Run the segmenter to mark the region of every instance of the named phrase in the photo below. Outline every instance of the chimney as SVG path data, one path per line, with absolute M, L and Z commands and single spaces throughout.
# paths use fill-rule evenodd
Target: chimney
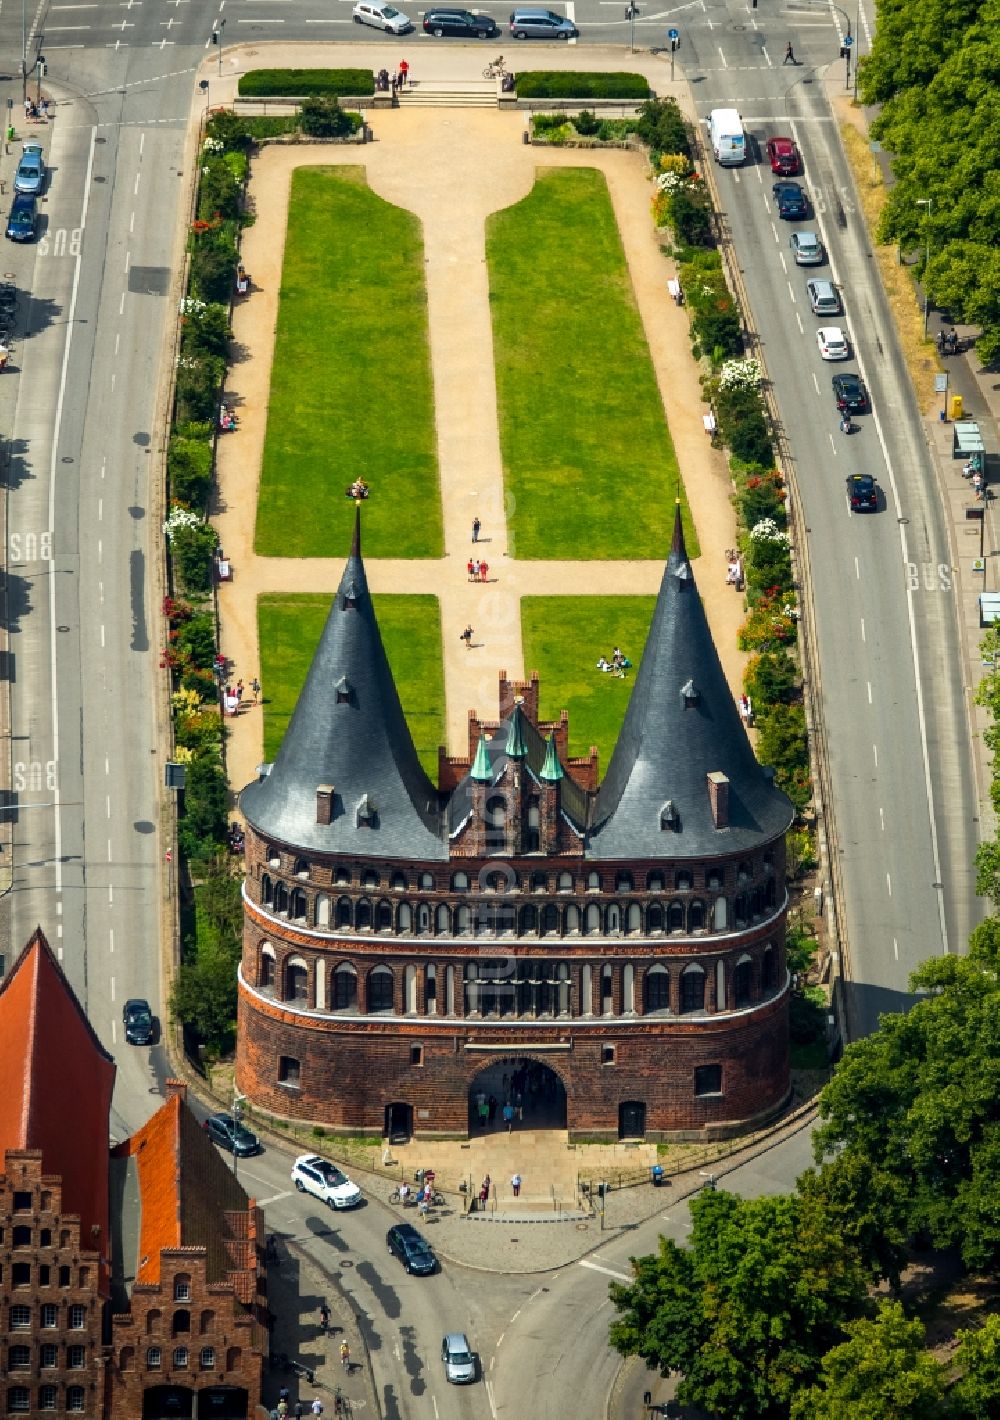
M 707 785 L 711 811 L 715 828 L 721 829 L 729 827 L 729 792 L 730 782 L 727 776 L 719 770 L 707 774 Z
M 184 1082 L 175 1078 L 168 1078 L 165 1083 L 166 1098 L 169 1100 L 177 1096 L 182 1102 L 186 1100 L 187 1088 L 187 1084 Z
M 316 823 L 322 825 L 328 825 L 332 822 L 335 791 L 335 785 L 319 785 L 316 790 Z

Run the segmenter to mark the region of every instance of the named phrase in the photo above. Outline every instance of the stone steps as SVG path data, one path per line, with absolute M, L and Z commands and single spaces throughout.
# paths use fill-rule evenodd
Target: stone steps
M 440 80 L 408 84 L 399 95 L 399 107 L 498 107 L 498 91 L 496 82 L 492 80 L 479 80 L 451 81 Z

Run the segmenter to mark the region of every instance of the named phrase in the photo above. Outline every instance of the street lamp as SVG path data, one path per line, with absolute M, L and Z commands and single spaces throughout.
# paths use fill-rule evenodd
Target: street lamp
M 216 26 L 212 31 L 212 43 L 218 47 L 218 69 L 219 77 L 222 78 L 222 57 L 223 31 L 227 20 L 223 18 L 218 21 Z
M 923 313 L 923 332 L 925 339 L 928 332 L 929 303 L 928 290 L 928 273 L 930 254 L 930 225 L 933 207 L 933 198 L 916 199 L 916 205 L 927 208 L 927 220 L 925 228 L 925 267 L 923 281 L 924 300 Z
M 846 30 L 840 48 L 840 57 L 844 58 L 846 63 L 845 76 L 845 89 L 849 89 L 851 85 L 851 50 L 854 43 L 854 38 L 851 28 L 851 21 L 847 12 L 837 5 L 831 6 L 843 17 L 846 24 Z
M 634 38 L 635 32 L 635 20 L 638 13 L 638 8 L 634 0 L 629 0 L 626 12 L 626 17 L 630 23 L 630 52 L 634 54 L 635 50 Z

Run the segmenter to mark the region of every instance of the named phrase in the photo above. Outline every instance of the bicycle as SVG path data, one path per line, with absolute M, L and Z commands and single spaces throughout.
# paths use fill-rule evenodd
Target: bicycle
M 506 77 L 509 72 L 505 65 L 504 56 L 500 55 L 489 63 L 483 71 L 483 77 L 486 79 L 501 78 Z

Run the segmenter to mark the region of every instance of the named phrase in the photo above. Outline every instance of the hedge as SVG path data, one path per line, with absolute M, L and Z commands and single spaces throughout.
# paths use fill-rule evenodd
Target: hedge
M 370 69 L 318 69 L 261 69 L 250 71 L 240 76 L 238 88 L 239 97 L 319 97 L 366 96 L 374 94 L 374 76 Z
M 596 98 L 645 100 L 651 95 L 648 83 L 642 75 L 624 72 L 588 73 L 556 71 L 530 71 L 516 74 L 516 92 L 518 98 L 560 98 L 585 99 Z

